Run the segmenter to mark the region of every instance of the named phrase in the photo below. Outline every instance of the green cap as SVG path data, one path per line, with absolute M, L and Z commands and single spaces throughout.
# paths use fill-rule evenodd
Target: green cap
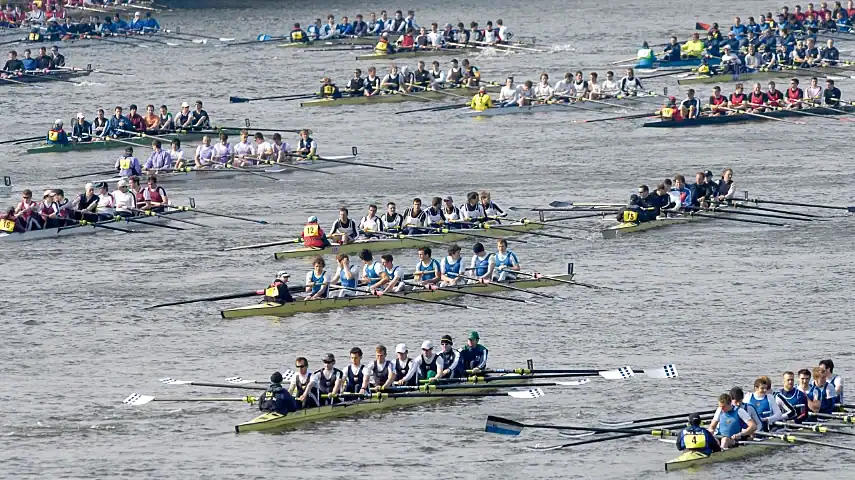
M 468 339 L 473 340 L 480 340 L 480 337 L 478 332 L 473 330 L 469 334 Z

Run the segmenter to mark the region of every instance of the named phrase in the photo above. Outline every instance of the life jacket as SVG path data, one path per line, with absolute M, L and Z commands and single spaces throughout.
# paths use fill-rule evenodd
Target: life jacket
M 753 90 L 750 96 L 750 102 L 751 104 L 760 105 L 764 103 L 765 96 L 763 92 L 758 93 L 754 91 Z
M 481 94 L 480 92 L 474 96 L 471 102 L 471 108 L 476 111 L 483 111 L 491 107 L 492 103 L 490 97 L 486 94 Z
M 302 42 L 307 42 L 306 35 L 302 30 L 293 30 L 290 35 L 290 41 L 295 43 Z
M 783 99 L 783 95 L 780 91 L 776 90 L 774 92 L 770 91 L 766 92 L 768 98 L 771 106 L 780 106 L 782 102 L 779 102 Z
M 161 194 L 162 191 L 165 195 L 165 190 L 159 186 L 153 190 L 149 187 L 145 188 L 148 192 L 149 197 L 152 202 L 163 203 L 163 197 Z
M 401 46 L 401 47 L 406 48 L 410 48 L 414 46 L 415 44 L 414 37 L 410 34 L 406 34 L 402 37 Z
M 48 140 L 51 142 L 59 142 L 61 137 L 61 134 L 65 132 L 63 129 L 55 130 L 57 129 L 51 129 L 48 134 Z
M 303 240 L 304 246 L 318 248 L 323 247 L 323 232 L 317 223 L 309 223 L 304 226 L 303 233 Z
M 730 95 L 730 103 L 733 104 L 741 105 L 741 104 L 745 103 L 746 96 L 745 93 L 739 94 L 734 93 Z
M 375 52 L 381 54 L 387 54 L 389 50 L 388 46 L 389 47 L 388 43 L 385 39 L 381 39 L 376 45 L 374 49 Z

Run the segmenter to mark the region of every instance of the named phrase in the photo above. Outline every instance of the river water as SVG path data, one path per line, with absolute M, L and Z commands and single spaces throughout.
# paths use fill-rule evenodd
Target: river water
M 813 211 L 831 218 L 786 228 L 722 221 L 680 226 L 608 241 L 599 237 L 602 220 L 581 220 L 550 231 L 573 240 L 529 236 L 511 246 L 527 269 L 559 274 L 573 261 L 580 281 L 617 288 L 620 293 L 568 287 L 552 289 L 564 299 L 537 299 L 537 305 L 454 300 L 486 310 L 464 310 L 417 304 L 270 319 L 219 320 L 218 309 L 242 304 L 242 300 L 143 311 L 151 303 L 261 288 L 283 267 L 298 281 L 310 265 L 303 259 L 274 264 L 271 249 L 223 253 L 222 248 L 293 236 L 309 214 L 330 225 L 342 204 L 358 219 L 367 205 L 452 194 L 459 201 L 468 191 L 487 189 L 502 208 L 544 206 L 554 200 L 623 202 L 640 183 L 654 184 L 668 176 L 733 167 L 739 187 L 753 197 L 842 205 L 855 202 L 855 166 L 842 147 L 851 137 L 852 124 L 835 119 L 803 118 L 804 126 L 780 122 L 748 123 L 716 129 L 642 129 L 634 121 L 576 124 L 569 120 L 611 116 L 623 110 L 500 117 L 481 121 L 456 117 L 456 111 L 393 115 L 418 103 L 310 110 L 282 101 L 228 104 L 229 94 L 249 97 L 313 91 L 325 74 L 343 85 L 356 65 L 351 52 L 294 52 L 265 45 L 224 48 L 211 45 L 128 47 L 114 45 L 64 49 L 69 64 L 135 73 L 131 76 L 93 76 L 82 86 L 55 84 L 44 90 L 8 87 L 0 98 L 0 130 L 4 139 L 42 134 L 53 120 L 104 107 L 202 101 L 218 125 L 240 125 L 245 117 L 266 128 L 312 128 L 324 155 L 346 154 L 357 145 L 362 161 L 393 166 L 394 172 L 342 166 L 332 176 L 301 172 L 280 183 L 254 177 L 169 187 L 170 197 L 178 204 L 193 196 L 200 208 L 268 220 L 268 226 L 207 217 L 197 219 L 210 228 L 1 245 L 5 298 L 0 351 L 0 461 L 5 478 L 220 478 L 236 476 L 302 478 L 398 477 L 642 479 L 663 476 L 663 462 L 676 454 L 674 447 L 649 439 L 630 439 L 546 453 L 527 451 L 524 446 L 568 442 L 550 432 L 530 431 L 511 439 L 483 433 L 485 416 L 496 414 L 535 423 L 592 424 L 598 419 L 626 419 L 713 408 L 718 395 L 737 384 L 749 389 L 757 375 L 770 375 L 779 389 L 781 371 L 813 366 L 821 358 L 833 358 L 844 378 L 852 368 L 855 221 L 835 211 Z M 155 403 L 132 409 L 120 403 L 131 392 L 165 396 L 240 396 L 242 392 L 162 386 L 159 377 L 218 382 L 233 375 L 262 379 L 305 355 L 314 369 L 328 350 L 344 361 L 350 348 L 407 343 L 414 353 L 421 341 L 450 333 L 461 346 L 469 329 L 479 330 L 493 367 L 518 367 L 531 357 L 540 368 L 646 368 L 674 362 L 681 376 L 674 380 L 593 381 L 585 387 L 545 388 L 547 396 L 533 401 L 492 398 L 443 403 L 308 426 L 282 435 L 234 435 L 232 426 L 254 416 L 252 408 L 234 403 Z M 519 35 L 534 35 L 549 54 L 484 54 L 474 59 L 486 79 L 527 78 L 591 68 L 632 56 L 641 40 L 663 43 L 671 32 L 687 35 L 694 23 L 759 13 L 776 6 L 715 1 L 690 8 L 678 2 L 446 2 L 417 9 L 419 22 L 502 19 Z M 323 3 L 310 6 L 174 12 L 160 17 L 165 27 L 245 39 L 284 32 L 294 21 L 371 11 L 372 4 Z M 31 156 L 3 146 L 0 173 L 13 176 L 17 189 L 57 187 L 76 193 L 86 181 L 56 181 L 59 176 L 109 169 L 118 151 Z M 764 478 L 784 461 L 793 473 L 848 477 L 855 469 L 834 450 L 801 446 L 785 459 L 781 454 L 674 476 Z M 648 88 L 680 94 L 673 80 L 658 78 Z M 417 262 L 415 252 L 396 252 L 399 263 L 409 268 Z M 853 82 L 840 83 L 846 99 Z

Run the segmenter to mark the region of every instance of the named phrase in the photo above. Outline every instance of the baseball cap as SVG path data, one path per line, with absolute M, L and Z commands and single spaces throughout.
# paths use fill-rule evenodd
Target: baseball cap
M 309 216 L 307 222 L 310 223 L 314 223 L 318 222 L 318 218 L 315 216 Z
M 478 332 L 473 330 L 473 331 L 470 332 L 467 338 L 471 340 L 480 340 L 480 336 Z
M 188 108 L 190 107 L 189 103 L 185 101 L 186 102 L 182 102 L 181 107 L 182 108 Z
M 84 113 L 81 112 L 77 114 L 77 118 L 80 119 L 84 119 L 85 117 Z
M 444 198 L 444 201 L 449 202 L 453 202 L 453 198 L 449 195 Z
M 407 347 L 405 343 L 401 343 L 397 345 L 395 350 L 397 354 L 398 353 L 407 353 L 408 351 Z
M 127 181 L 126 181 L 123 179 L 122 179 L 117 182 L 117 186 L 120 187 L 127 187 L 128 185 Z
M 328 363 L 335 362 L 335 357 L 332 353 L 329 353 L 325 354 L 322 360 L 324 363 Z
M 425 340 L 422 344 L 421 346 L 422 350 L 429 350 L 433 349 L 433 345 L 431 341 L 429 340 Z

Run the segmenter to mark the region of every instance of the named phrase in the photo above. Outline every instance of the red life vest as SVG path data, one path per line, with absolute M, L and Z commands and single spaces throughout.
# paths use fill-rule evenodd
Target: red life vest
M 29 208 L 33 206 L 35 202 L 24 203 L 23 199 L 17 206 L 16 210 L 22 212 L 20 215 L 23 220 L 26 221 L 32 216 L 33 212 Z
M 46 218 L 46 217 L 55 213 L 54 205 L 52 202 L 51 204 L 47 206 L 46 206 L 43 201 L 40 205 L 39 210 L 40 215 L 41 215 Z
M 783 95 L 780 91 L 776 90 L 774 92 L 770 91 L 766 92 L 771 106 L 779 106 L 781 105 L 780 101 L 783 97 Z
M 764 93 L 762 92 L 759 93 L 752 91 L 750 98 L 750 103 L 756 105 L 761 105 L 763 104 L 765 99 L 764 97 Z
M 746 96 L 745 93 L 738 95 L 736 93 L 732 93 L 730 97 L 730 103 L 734 105 L 742 105 L 745 101 Z
M 135 196 L 137 203 L 145 203 L 144 192 L 145 191 L 141 190 L 137 192 L 136 191 Z
M 160 192 L 164 190 L 159 185 L 156 189 L 152 190 L 151 188 L 147 187 L 148 194 L 150 199 L 150 201 L 160 203 L 164 201 L 162 196 Z M 165 195 L 165 190 L 164 193 Z
M 727 100 L 728 99 L 724 96 L 720 95 L 719 97 L 711 96 L 711 104 L 714 105 L 720 105 L 724 104 Z
M 409 34 L 405 34 L 402 39 L 401 46 L 403 48 L 408 48 L 413 47 L 415 43 L 414 40 L 413 36 Z
M 802 89 L 801 89 L 797 87 L 794 91 L 792 87 L 787 90 L 787 99 L 794 103 L 793 100 L 800 100 L 804 97 Z
M 317 223 L 309 223 L 304 226 L 302 236 L 303 242 L 305 247 L 310 247 L 319 248 L 323 247 L 323 240 L 324 232 Z

